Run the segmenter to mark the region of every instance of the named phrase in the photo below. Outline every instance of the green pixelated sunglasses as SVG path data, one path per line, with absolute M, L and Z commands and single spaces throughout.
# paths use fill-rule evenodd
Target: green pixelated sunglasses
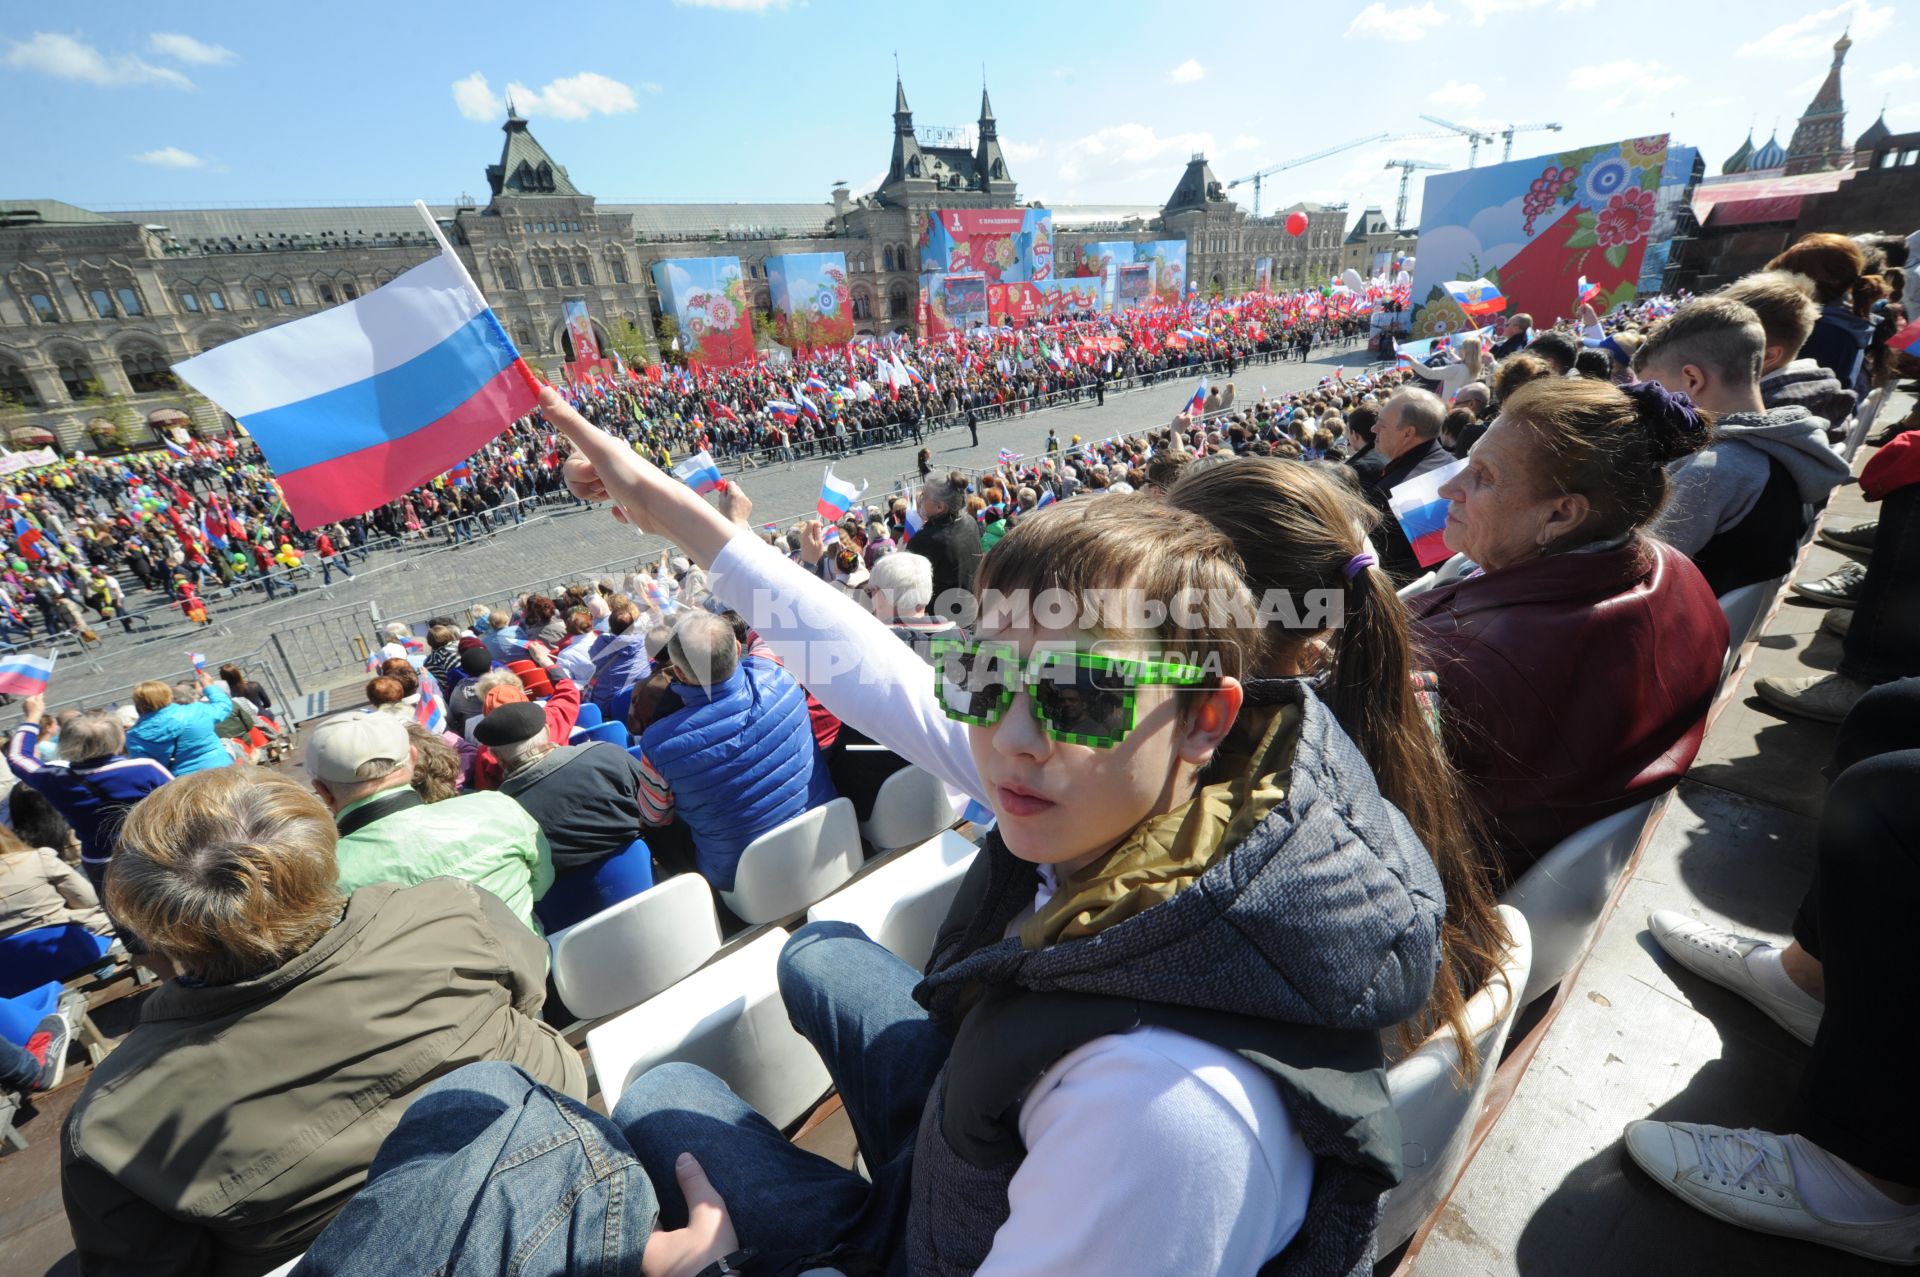
M 931 643 L 937 696 L 948 717 L 977 727 L 996 724 L 1011 703 L 1016 690 L 1026 690 L 1036 719 L 1050 740 L 1106 749 L 1119 744 L 1136 724 L 1136 689 L 1145 686 L 1196 686 L 1208 677 L 1203 669 L 1179 662 L 1113 656 L 1071 647 L 1040 647 L 1024 658 L 1015 644 L 989 640 L 943 640 Z

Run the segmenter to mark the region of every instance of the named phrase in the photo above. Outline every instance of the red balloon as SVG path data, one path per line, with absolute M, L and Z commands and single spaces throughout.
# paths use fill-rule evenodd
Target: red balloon
M 1290 235 L 1297 237 L 1303 234 L 1308 228 L 1309 221 L 1307 215 L 1302 211 L 1296 210 L 1289 215 L 1285 224 L 1286 229 Z

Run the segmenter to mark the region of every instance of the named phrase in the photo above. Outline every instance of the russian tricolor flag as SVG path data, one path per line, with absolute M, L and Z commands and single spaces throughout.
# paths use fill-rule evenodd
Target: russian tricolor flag
M 1439 489 L 1466 468 L 1467 460 L 1462 460 L 1404 481 L 1390 493 L 1389 504 L 1409 542 L 1420 566 L 1428 567 L 1446 560 L 1451 554 L 1444 541 L 1444 533 L 1450 502 L 1439 495 Z
M 304 529 L 365 513 L 445 471 L 537 406 L 538 384 L 458 259 L 444 243 L 441 254 L 362 298 L 218 347 L 174 367 L 174 371 L 244 424 L 276 473 L 288 507 Z
M 189 450 L 172 439 L 168 438 L 163 440 L 166 450 L 176 458 L 185 459 L 190 456 Z
M 1579 303 L 1591 303 L 1598 295 L 1600 290 L 1598 285 L 1590 283 L 1586 276 L 1581 275 L 1577 282 L 1578 299 Z
M 724 479 L 708 452 L 703 450 L 692 455 L 673 466 L 672 473 L 693 488 L 697 493 L 704 494 L 722 489 L 725 485 Z
M 792 403 L 782 400 L 772 400 L 767 403 L 766 407 L 769 414 L 782 423 L 791 425 L 796 422 L 799 415 L 799 408 Z
M 23 515 L 16 514 L 13 523 L 13 534 L 20 553 L 27 559 L 36 561 L 45 557 L 47 552 L 42 548 L 45 538 L 41 531 L 27 520 Z
M 1207 396 L 1207 380 L 1203 378 L 1196 389 L 1187 406 L 1187 412 L 1191 415 L 1199 415 L 1204 413 Z
M 48 686 L 57 653 L 44 657 L 22 653 L 9 656 L 0 661 L 0 693 L 23 697 L 43 694 Z
M 1888 346 L 1896 352 L 1920 357 L 1920 319 L 1915 319 L 1899 330 L 1888 340 Z
M 817 512 L 822 519 L 831 522 L 836 522 L 847 514 L 854 502 L 858 500 L 869 485 L 864 481 L 857 487 L 849 481 L 836 477 L 830 464 L 823 478 L 820 496 L 817 503 Z

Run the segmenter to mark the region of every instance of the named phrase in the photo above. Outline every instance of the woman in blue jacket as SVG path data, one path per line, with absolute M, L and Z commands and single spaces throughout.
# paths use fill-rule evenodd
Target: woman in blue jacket
M 140 717 L 126 734 L 126 751 L 131 756 L 151 759 L 168 768 L 176 777 L 211 768 L 229 765 L 234 759 L 216 732 L 216 726 L 234 711 L 230 692 L 203 669 L 195 673 L 204 699 L 180 704 L 173 686 L 156 679 L 140 683 L 133 689 L 133 701 Z

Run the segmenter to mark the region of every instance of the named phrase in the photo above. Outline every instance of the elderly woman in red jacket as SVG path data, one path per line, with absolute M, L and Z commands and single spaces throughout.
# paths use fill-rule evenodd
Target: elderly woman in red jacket
M 1727 622 L 1705 580 L 1685 555 L 1643 534 L 1668 497 L 1667 463 L 1697 450 L 1709 438 L 1708 422 L 1686 399 L 1649 382 L 1621 388 L 1590 379 L 1547 378 L 1517 391 L 1472 450 L 1466 469 L 1439 490 L 1450 503 L 1445 543 L 1480 566 L 1478 573 L 1410 600 L 1414 636 L 1436 676 L 1449 752 L 1479 802 L 1501 867 L 1510 881 L 1565 836 L 1676 784 L 1697 754 L 1728 646 Z

